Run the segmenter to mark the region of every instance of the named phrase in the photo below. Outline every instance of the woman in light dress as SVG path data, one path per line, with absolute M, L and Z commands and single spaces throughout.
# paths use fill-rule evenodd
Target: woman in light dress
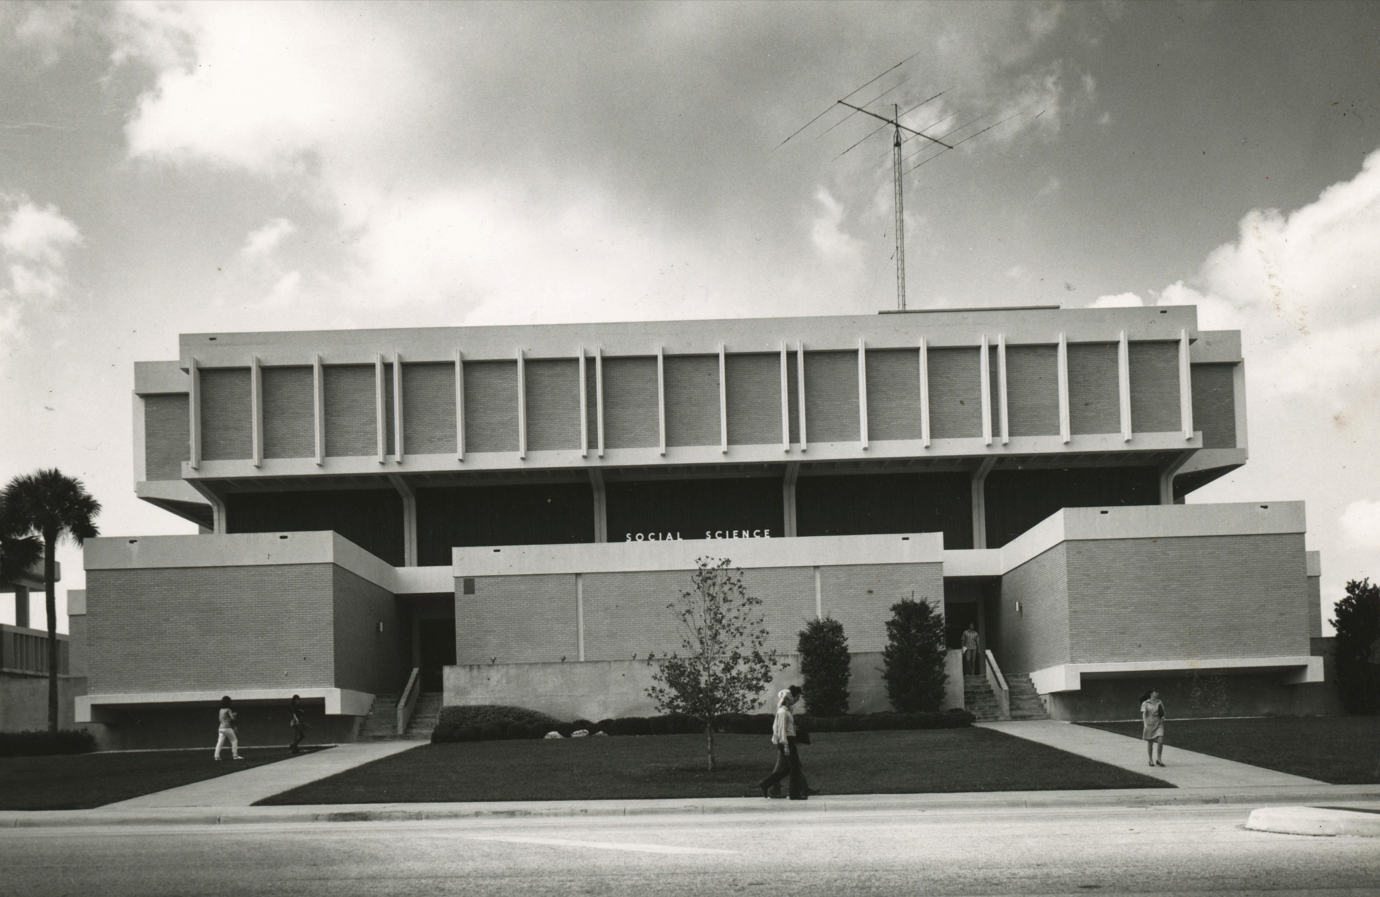
M 1159 696 L 1157 689 L 1153 688 L 1141 696 L 1141 712 L 1143 727 L 1142 739 L 1146 742 L 1149 765 L 1164 767 L 1162 760 L 1164 732 L 1165 707 Z

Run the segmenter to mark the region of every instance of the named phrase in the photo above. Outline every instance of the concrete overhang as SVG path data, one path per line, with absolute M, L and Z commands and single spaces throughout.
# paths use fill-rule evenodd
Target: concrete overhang
M 295 694 L 304 700 L 324 700 L 326 715 L 367 716 L 374 700 L 373 694 L 345 689 L 314 687 L 289 687 L 291 688 L 158 692 L 95 694 L 75 697 L 75 723 L 103 722 L 101 716 L 110 717 L 104 712 L 125 708 L 164 708 L 217 706 L 227 692 L 236 703 L 241 705 L 289 703 Z
M 1172 659 L 1061 664 L 1030 672 L 1030 678 L 1038 694 L 1081 691 L 1082 678 L 1101 679 L 1143 677 L 1149 675 L 1182 676 L 1197 673 L 1214 675 L 1283 672 L 1285 685 L 1324 682 L 1323 658 L 1299 655 L 1295 656 Z

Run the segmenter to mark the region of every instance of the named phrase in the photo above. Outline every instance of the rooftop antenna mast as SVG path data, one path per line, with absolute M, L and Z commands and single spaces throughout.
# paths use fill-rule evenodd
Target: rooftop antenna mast
M 892 127 L 894 133 L 892 153 L 893 167 L 896 250 L 895 254 L 897 269 L 897 309 L 903 313 L 906 309 L 905 282 L 904 201 L 902 155 L 902 130 L 948 149 L 952 149 L 953 145 L 900 124 L 899 104 L 893 104 L 893 114 L 890 118 L 840 99 L 835 103 L 877 119 Z
M 822 118 L 832 109 L 842 106 L 852 110 L 845 119 L 859 113 L 880 120 L 883 124 L 844 151 L 842 156 L 889 125 L 893 133 L 892 153 L 894 188 L 895 232 L 895 255 L 897 271 L 897 309 L 902 312 L 906 310 L 904 218 L 904 199 L 903 178 L 905 174 L 963 143 L 1021 114 L 1017 113 L 954 142 L 946 142 L 946 139 L 986 117 L 982 116 L 950 130 L 939 138 L 900 123 L 902 116 L 937 98 L 948 91 L 942 91 L 901 113 L 898 104 L 893 104 L 892 115 L 888 116 L 872 111 L 864 105 L 856 105 L 848 100 L 862 90 L 903 65 L 917 55 L 918 51 L 836 102 L 781 142 L 778 149 Z M 927 142 L 926 149 L 932 146 L 943 147 L 938 152 L 904 169 L 904 162 L 919 152 L 903 157 L 903 142 L 913 138 L 921 138 Z M 869 101 L 874 103 L 887 93 L 899 87 L 900 83 Z M 932 127 L 948 119 L 943 119 L 927 127 Z

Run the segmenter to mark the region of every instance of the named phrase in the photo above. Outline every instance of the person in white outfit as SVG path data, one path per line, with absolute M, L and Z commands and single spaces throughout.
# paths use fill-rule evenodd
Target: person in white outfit
M 228 740 L 230 745 L 233 760 L 243 760 L 238 751 L 238 742 L 236 728 L 236 714 L 233 709 L 231 698 L 227 695 L 222 698 L 218 715 L 219 719 L 218 739 L 215 747 L 214 758 L 218 762 L 221 758 L 221 749 Z

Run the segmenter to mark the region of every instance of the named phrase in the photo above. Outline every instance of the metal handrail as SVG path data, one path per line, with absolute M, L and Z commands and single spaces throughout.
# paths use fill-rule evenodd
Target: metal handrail
M 397 715 L 396 733 L 399 737 L 405 734 L 420 693 L 420 668 L 414 668 L 403 692 L 399 698 L 396 711 Z
M 1011 719 L 1009 689 L 1005 679 L 990 649 L 984 651 L 986 662 L 986 675 L 988 683 L 997 699 L 1000 719 L 1007 720 Z

